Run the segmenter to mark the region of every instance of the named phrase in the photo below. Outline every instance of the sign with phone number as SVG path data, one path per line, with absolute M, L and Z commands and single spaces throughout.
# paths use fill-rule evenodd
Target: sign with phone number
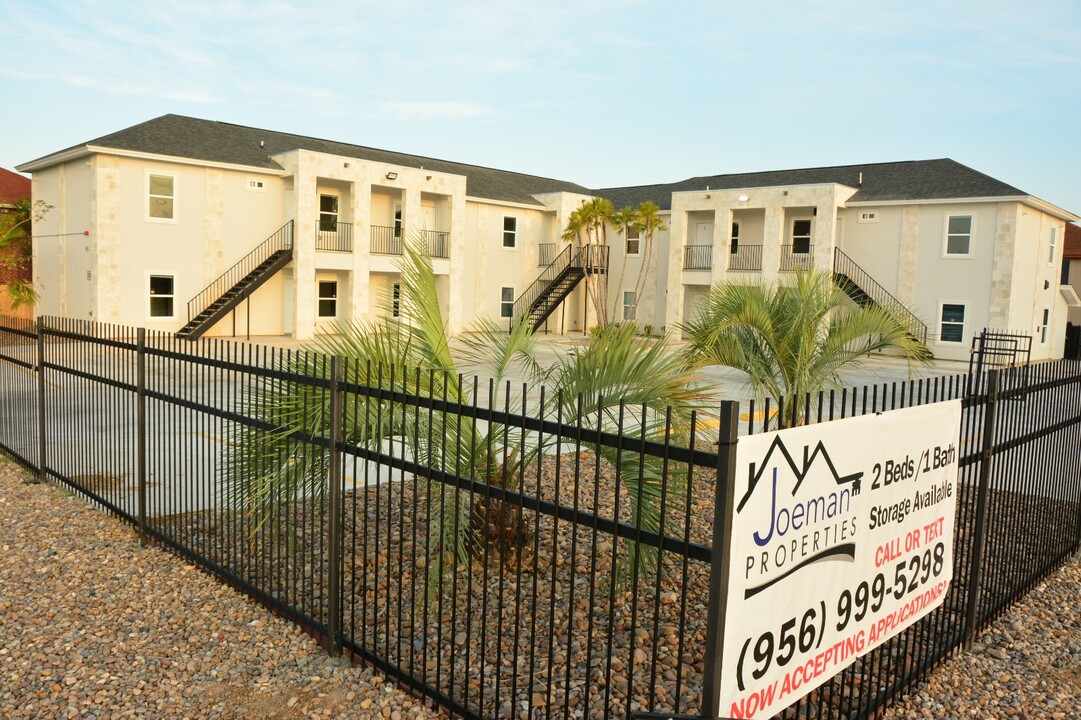
M 768 717 L 804 696 L 863 655 L 923 617 L 943 601 L 953 574 L 952 548 L 957 489 L 961 403 L 957 400 L 745 437 L 738 444 L 728 592 L 723 648 L 720 708 L 730 718 Z

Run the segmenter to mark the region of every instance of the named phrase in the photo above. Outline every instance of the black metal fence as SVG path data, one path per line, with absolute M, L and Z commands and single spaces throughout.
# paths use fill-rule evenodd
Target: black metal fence
M 313 354 L 214 340 L 192 343 L 164 334 L 71 320 L 46 319 L 37 324 L 0 320 L 0 450 L 136 525 L 148 537 L 199 563 L 336 647 L 378 667 L 406 687 L 464 718 L 628 718 L 639 712 L 702 714 L 713 705 L 703 694 L 710 592 L 714 512 L 722 457 L 738 442 L 735 429 L 616 404 L 603 413 L 583 400 L 394 367 L 375 367 Z M 994 372 L 983 394 L 966 396 L 965 376 L 882 385 L 778 403 L 744 404 L 740 432 L 758 432 L 796 421 L 822 421 L 965 396 L 955 578 L 944 606 L 781 714 L 785 717 L 871 718 L 1078 548 L 1081 534 L 1081 442 L 1081 362 L 1034 365 L 1023 383 L 1012 369 Z M 734 417 L 737 406 L 726 402 L 721 416 Z

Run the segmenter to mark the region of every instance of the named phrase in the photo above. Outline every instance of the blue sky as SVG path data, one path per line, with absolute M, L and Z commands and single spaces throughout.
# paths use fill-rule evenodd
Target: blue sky
M 0 1 L 0 38 L 6 59 L 0 65 L 5 111 L 0 118 L 0 166 L 8 167 L 169 112 L 327 138 L 564 179 L 595 187 L 674 181 L 695 175 L 948 156 L 1072 211 L 1081 213 L 1081 6 L 1077 0 L 1000 1 L 756 0 L 749 2 L 498 2 L 485 0 L 445 2 L 235 1 L 158 3 L 118 0 Z

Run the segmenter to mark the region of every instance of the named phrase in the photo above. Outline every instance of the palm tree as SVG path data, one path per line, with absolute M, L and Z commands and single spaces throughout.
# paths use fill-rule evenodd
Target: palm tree
M 584 203 L 569 215 L 567 226 L 562 236 L 565 241 L 577 240 L 584 259 L 588 246 L 607 247 L 607 226 L 615 223 L 616 212 L 610 200 L 602 198 L 595 198 Z M 599 277 L 589 272 L 584 279 L 587 295 L 595 310 L 598 325 L 605 326 L 610 322 L 607 304 L 607 273 Z
M 341 324 L 335 334 L 319 337 L 308 349 L 316 351 L 289 354 L 286 372 L 306 376 L 327 377 L 327 356 L 345 357 L 343 382 L 381 390 L 343 405 L 342 439 L 346 443 L 380 452 L 391 441 L 403 446 L 418 464 L 514 491 L 521 467 L 549 450 L 551 442 L 496 423 L 462 422 L 459 415 L 383 399 L 387 391 L 405 392 L 438 401 L 469 405 L 469 389 L 460 377 L 440 308 L 434 273 L 425 242 L 407 241 L 400 275 L 399 318 L 388 316 L 378 322 Z M 490 374 L 494 391 L 488 401 L 493 408 L 518 410 L 521 399 L 500 396 L 502 385 L 512 371 L 536 382 L 555 381 L 548 408 L 540 408 L 540 416 L 612 426 L 628 405 L 635 413 L 637 438 L 677 440 L 690 432 L 691 411 L 707 401 L 691 366 L 661 343 L 647 343 L 635 337 L 634 328 L 602 330 L 588 349 L 562 360 L 548 373 L 537 364 L 535 335 L 528 323 L 517 323 L 509 333 L 489 321 L 480 323 L 462 339 L 464 359 Z M 232 503 L 250 516 L 249 527 L 259 529 L 282 498 L 317 494 L 327 479 L 329 456 L 293 439 L 297 437 L 326 437 L 329 433 L 329 395 L 323 388 L 274 379 L 258 386 L 250 405 L 263 421 L 278 430 L 247 429 L 231 443 L 226 475 L 233 479 Z M 448 490 L 440 482 L 435 490 L 445 517 L 433 520 L 433 548 L 444 548 L 434 566 L 442 572 L 497 542 L 496 551 L 515 550 L 530 539 L 519 508 L 479 493 L 470 505 L 463 491 Z M 631 452 L 620 453 L 585 443 L 620 469 L 632 504 L 632 520 L 655 533 L 660 527 L 662 460 Z M 630 556 L 634 569 L 656 567 L 655 551 L 637 549 Z M 677 498 L 676 480 L 667 485 Z
M 840 388 L 840 371 L 879 350 L 900 350 L 913 370 L 916 363 L 928 364 L 932 356 L 928 349 L 911 335 L 903 321 L 881 306 L 857 306 L 834 283 L 831 274 L 820 271 L 798 272 L 789 283 L 761 284 L 721 283 L 714 286 L 694 318 L 680 327 L 691 339 L 684 353 L 696 366 L 721 365 L 743 370 L 756 397 L 797 400 L 827 388 Z M 803 422 L 803 406 L 794 410 L 796 422 Z
M 651 265 L 654 246 L 654 237 L 657 232 L 662 232 L 667 229 L 660 215 L 660 207 L 648 200 L 641 203 L 634 213 L 635 215 L 634 222 L 639 231 L 642 246 L 640 250 L 642 257 L 641 269 L 635 287 L 635 303 L 642 305 L 642 293 L 644 289 Z

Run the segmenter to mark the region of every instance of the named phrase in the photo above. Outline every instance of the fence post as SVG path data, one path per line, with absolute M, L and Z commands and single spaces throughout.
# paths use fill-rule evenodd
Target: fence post
M 137 331 L 136 351 L 137 355 L 136 372 L 137 448 L 138 515 L 138 524 L 140 536 L 140 545 L 145 546 L 148 541 L 146 519 L 147 500 L 146 496 L 147 484 L 147 437 L 146 414 L 145 381 L 146 375 L 145 328 L 139 327 Z
M 732 520 L 734 513 L 736 450 L 738 439 L 738 402 L 726 401 L 721 405 L 717 477 L 715 493 L 714 530 L 710 576 L 703 684 L 703 717 L 720 718 L 720 696 L 723 642 L 727 609 L 730 566 Z
M 342 545 L 342 534 L 341 459 L 340 455 L 342 403 L 341 393 L 342 371 L 342 358 L 336 355 L 331 358 L 330 399 L 329 476 L 329 486 L 328 569 L 327 577 L 328 589 L 328 616 L 327 629 L 329 654 L 333 657 L 341 656 L 342 649 Z
M 47 480 L 46 459 L 46 409 L 45 394 L 46 388 L 44 362 L 45 358 L 44 327 L 43 317 L 39 316 L 36 323 L 37 339 L 37 400 L 38 422 L 38 474 L 27 479 L 29 484 L 36 484 Z
M 984 414 L 982 447 L 980 455 L 980 470 L 978 482 L 976 514 L 970 570 L 968 582 L 969 588 L 965 627 L 966 633 L 964 646 L 965 652 L 971 652 L 977 629 L 977 616 L 981 592 L 984 547 L 986 543 L 988 494 L 994 444 L 994 436 L 999 398 L 1000 370 L 994 369 L 988 372 L 987 385 L 987 397 Z

